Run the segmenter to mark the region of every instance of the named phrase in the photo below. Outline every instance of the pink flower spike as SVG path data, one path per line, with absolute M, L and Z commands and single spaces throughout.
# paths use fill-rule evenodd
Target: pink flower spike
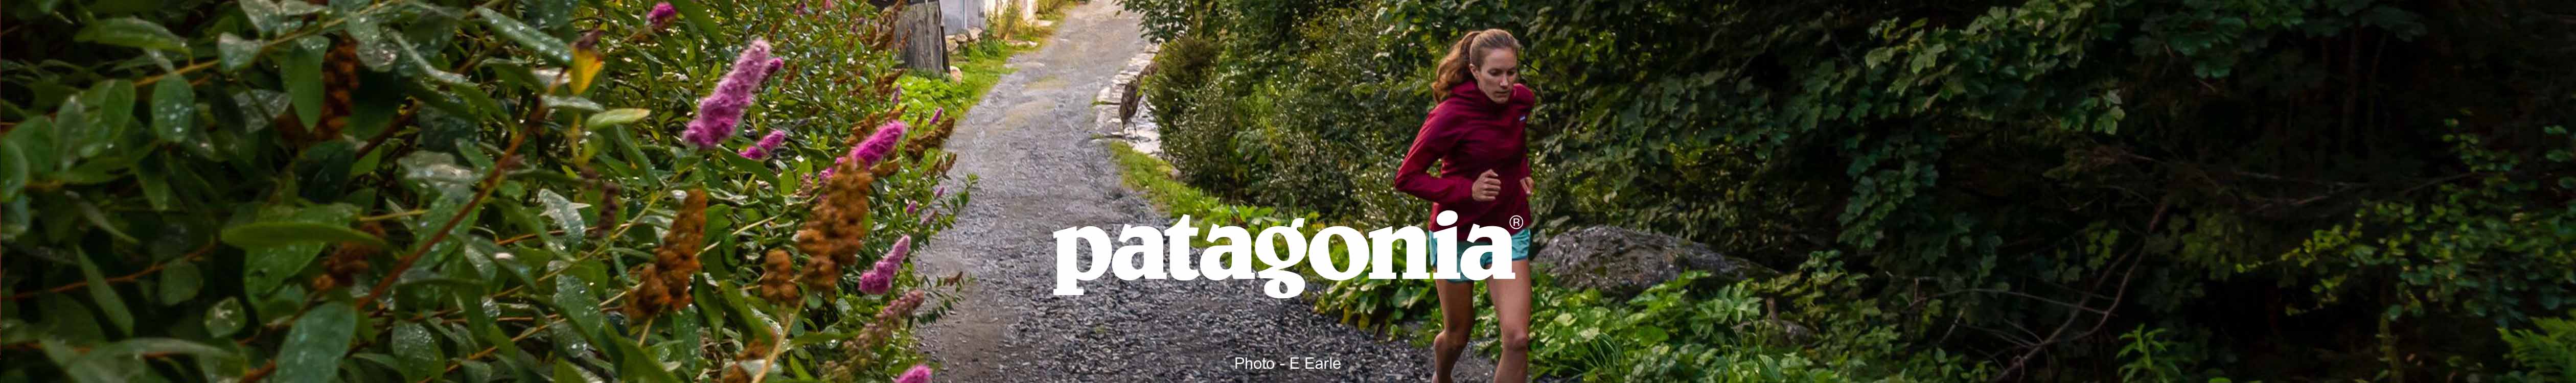
M 764 79 L 775 76 L 784 66 L 783 59 L 779 58 L 772 58 L 766 65 L 763 75 Z
M 758 160 L 767 159 L 776 148 L 781 145 L 786 137 L 786 132 L 782 130 L 773 130 L 762 139 L 751 146 L 743 148 L 739 154 L 745 158 Z
M 880 295 L 886 293 L 891 287 L 891 273 L 882 273 L 875 270 L 872 270 L 862 275 L 860 280 L 858 286 L 862 292 L 873 295 Z
M 688 123 L 681 139 L 702 148 L 713 148 L 732 135 L 745 110 L 752 103 L 756 88 L 765 79 L 770 55 L 770 44 L 764 40 L 755 40 L 742 51 L 729 72 L 706 97 L 700 99 L 696 117 Z
M 902 263 L 908 254 L 911 241 L 910 235 L 902 235 L 890 248 L 888 252 L 884 258 L 880 260 L 880 264 L 894 264 L 898 265 Z
M 930 381 L 932 372 L 930 368 L 923 364 L 917 364 L 900 376 L 896 381 L 898 383 L 929 383 Z
M 676 9 L 667 2 L 662 2 L 656 4 L 648 13 L 647 20 L 652 30 L 659 31 L 667 28 L 674 19 L 676 15 Z
M 914 202 L 909 202 L 905 210 L 905 215 L 914 215 L 918 213 L 920 205 L 919 201 L 912 201 Z
M 909 126 L 900 121 L 891 121 L 879 127 L 869 139 L 854 147 L 848 155 L 850 159 L 859 160 L 862 167 L 872 166 L 885 157 L 902 137 Z

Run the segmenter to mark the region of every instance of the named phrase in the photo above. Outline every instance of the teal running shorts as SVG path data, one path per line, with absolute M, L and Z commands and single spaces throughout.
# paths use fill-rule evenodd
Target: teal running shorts
M 1534 228 L 1525 228 L 1521 231 L 1511 235 L 1512 261 L 1523 261 L 1531 258 L 1530 244 Z M 1480 264 L 1492 269 L 1494 263 L 1490 253 L 1480 255 Z M 1471 246 L 1489 245 L 1490 241 L 1477 241 L 1460 246 L 1456 249 L 1463 253 Z M 1434 236 L 1431 240 L 1431 249 L 1438 249 L 1441 238 Z M 1472 282 L 1473 280 L 1463 278 L 1446 279 L 1451 282 Z M 1529 276 L 1518 276 L 1526 279 Z

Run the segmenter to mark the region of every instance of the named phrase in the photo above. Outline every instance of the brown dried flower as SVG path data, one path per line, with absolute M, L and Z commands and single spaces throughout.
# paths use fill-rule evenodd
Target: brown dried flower
M 662 245 L 655 250 L 653 263 L 638 268 L 635 274 L 639 284 L 635 291 L 629 294 L 630 300 L 626 308 L 632 316 L 645 317 L 666 313 L 693 303 L 693 296 L 689 294 L 691 277 L 700 270 L 701 264 L 697 256 L 705 241 L 705 211 L 708 203 L 706 194 L 701 190 L 690 190 L 664 237 Z

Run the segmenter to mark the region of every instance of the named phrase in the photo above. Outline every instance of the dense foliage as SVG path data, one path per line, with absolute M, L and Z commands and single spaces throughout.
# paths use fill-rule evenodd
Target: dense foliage
M 527 1 L 10 1 L 0 91 L 0 310 L 0 381 L 629 381 L 884 380 L 927 373 L 908 338 L 917 311 L 934 318 L 946 295 L 933 291 L 963 276 L 914 276 L 901 254 L 948 226 L 969 193 L 945 171 L 954 158 L 939 149 L 955 120 L 932 117 L 947 100 L 908 100 L 899 96 L 888 12 L 860 3 L 741 2 Z M 872 133 L 891 133 L 874 168 L 853 148 Z M 840 158 L 863 158 L 821 177 Z
M 1732 333 L 1724 339 L 1637 335 L 1608 355 L 1540 354 L 1543 372 L 1661 380 L 1613 368 L 1674 357 L 1648 345 L 1709 345 L 1714 359 L 1764 356 L 1731 346 L 1747 342 L 1795 350 L 1799 359 L 1853 378 L 2100 380 L 2327 379 L 2535 378 L 2513 370 L 2564 371 L 2563 360 L 2512 357 L 2505 336 L 2576 308 L 2576 141 L 2563 130 L 2576 110 L 2576 3 L 2499 1 L 2246 0 L 2240 1 L 2043 0 L 1921 4 L 1870 2 L 1335 0 L 1293 1 L 1143 0 L 1127 2 L 1167 44 L 1145 95 L 1160 111 L 1169 156 L 1190 184 L 1238 202 L 1317 211 L 1334 220 L 1374 226 L 1418 223 L 1426 206 L 1388 189 L 1390 172 L 1438 93 L 1428 90 L 1433 62 L 1464 30 L 1510 29 L 1529 47 L 1521 65 L 1542 103 L 1533 119 L 1541 229 L 1610 223 L 1682 235 L 1791 273 L 1724 291 L 1690 291 L 1691 299 L 1722 301 L 1731 293 L 1761 299 L 1761 316 L 1814 329 L 1811 339 Z M 1618 322 L 1551 316 L 1662 299 L 1626 302 L 1541 301 L 1538 349 L 1571 347 L 1548 326 L 1622 328 Z M 1401 293 L 1329 296 L 1402 301 Z M 1418 318 L 1429 305 L 1395 306 Z

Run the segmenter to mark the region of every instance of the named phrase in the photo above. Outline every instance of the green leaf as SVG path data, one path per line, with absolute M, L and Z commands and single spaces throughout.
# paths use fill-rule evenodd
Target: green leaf
M 122 333 L 132 334 L 133 318 L 122 298 L 108 282 L 99 268 L 87 254 L 74 254 L 80 261 L 79 265 L 92 301 Z
M 381 238 L 343 225 L 306 222 L 258 222 L 236 226 L 225 230 L 221 236 L 223 243 L 247 249 L 303 244 L 326 244 L 344 242 L 356 242 L 382 249 L 391 248 Z
M 125 46 L 153 50 L 161 50 L 187 53 L 185 40 L 157 23 L 132 17 L 122 17 L 113 19 L 101 20 L 90 24 L 77 33 L 74 40 L 84 42 L 91 42 Z
M 86 220 L 94 226 L 109 234 L 113 237 L 128 243 L 140 243 L 140 241 L 125 233 L 110 220 L 100 208 L 86 200 L 78 200 L 76 204 L 79 211 Z
M 322 79 L 323 52 L 329 48 L 326 39 L 317 36 L 298 39 L 294 47 L 288 49 L 280 55 L 280 68 L 284 77 L 290 79 Z M 285 81 L 295 111 L 303 126 L 308 128 L 318 126 L 325 96 L 322 81 L 314 80 Z
M 477 7 L 474 11 L 478 17 L 494 30 L 522 46 L 532 50 L 549 61 L 558 65 L 568 64 L 571 60 L 570 48 L 562 41 L 537 29 L 489 8 Z
M 390 346 L 401 363 L 396 367 L 406 381 L 421 381 L 435 376 L 441 372 L 440 367 L 446 359 L 438 343 L 423 326 L 417 323 L 407 322 L 395 326 Z
M 548 95 L 540 98 L 548 108 L 567 109 L 595 112 L 601 111 L 602 107 L 598 104 L 586 98 L 575 96 L 566 96 Z
M 15 200 L 30 178 L 30 164 L 28 158 L 15 139 L 0 139 L 0 203 Z
M 571 359 L 557 359 L 556 363 L 552 364 L 550 379 L 557 382 L 583 382 L 594 381 L 580 368 L 573 365 Z
M 356 313 L 348 303 L 331 301 L 304 313 L 290 328 L 278 357 L 275 382 L 327 382 L 333 379 L 356 331 Z
M 566 246 L 578 245 L 581 238 L 585 236 L 587 226 L 584 219 L 569 200 L 550 189 L 543 189 L 538 192 L 537 198 L 544 208 L 543 215 L 554 220 L 565 232 Z
M 195 117 L 195 96 L 186 78 L 176 73 L 171 73 L 156 82 L 152 98 L 151 119 L 153 130 L 162 142 L 179 143 L 189 140 Z
M 171 209 L 174 202 L 175 197 L 168 181 L 168 173 L 164 168 L 168 165 L 167 161 L 155 161 L 134 166 L 135 178 L 143 192 L 150 207 L 155 211 L 165 211 Z
M 226 243 L 250 250 L 243 268 L 245 289 L 254 296 L 263 296 L 303 270 L 325 247 L 325 243 L 305 238 L 235 238 L 252 235 L 272 234 L 336 237 L 347 233 L 327 234 L 313 234 L 300 230 L 279 230 L 275 228 L 254 229 L 248 232 L 234 233 L 239 227 L 227 228 L 219 237 Z M 357 208 L 351 205 L 331 205 L 307 207 L 299 209 L 274 205 L 261 212 L 259 221 L 243 224 L 248 225 L 281 222 L 296 222 L 334 226 L 344 226 L 356 216 Z M 247 247 L 244 243 L 269 246 Z
M 323 7 L 298 0 L 243 0 L 240 4 L 245 16 L 249 18 L 254 27 L 265 34 L 272 35 L 283 33 L 300 25 L 300 23 L 291 17 L 322 11 Z
M 220 338 L 230 335 L 239 330 L 246 320 L 243 307 L 238 298 L 227 297 L 208 308 L 201 323 L 211 337 Z
M 603 320 L 598 298 L 591 295 L 586 282 L 576 275 L 566 274 L 555 278 L 556 288 L 552 297 L 553 302 L 561 312 L 562 316 L 584 334 L 595 334 Z
M 208 357 L 227 355 L 224 350 L 194 342 L 168 338 L 138 338 L 125 340 L 97 347 L 61 363 L 66 372 L 80 382 L 123 382 L 142 377 L 144 355 L 161 354 L 178 354 Z
M 710 16 L 707 7 L 694 0 L 671 0 L 669 1 L 694 30 L 700 33 L 708 34 L 717 33 L 716 24 Z
M 223 71 L 230 72 L 245 68 L 256 59 L 265 45 L 265 41 L 254 39 L 243 39 L 230 33 L 224 33 L 218 37 L 218 56 L 219 66 Z
M 571 26 L 571 18 L 576 7 L 573 0 L 525 0 L 520 2 L 522 15 L 539 29 L 558 36 L 569 31 Z
M 110 149 L 122 142 L 121 138 L 134 118 L 136 91 L 132 82 L 122 79 L 113 79 L 99 83 L 83 95 L 99 108 L 95 113 L 90 115 L 90 125 L 86 131 L 87 137 L 83 151 L 93 153 Z
M 611 336 L 608 343 L 615 353 L 620 380 L 634 382 L 676 383 L 682 381 L 665 368 L 658 357 L 648 352 L 633 340 L 622 337 Z
M 215 356 L 227 354 L 223 349 L 196 342 L 169 338 L 133 338 L 98 347 L 85 354 L 83 358 L 123 358 L 151 354 L 180 354 L 204 356 Z
M 401 53 L 401 47 L 394 45 L 396 40 L 387 36 L 376 17 L 351 17 L 344 27 L 349 33 L 355 44 L 354 50 L 356 58 L 369 69 L 381 71 L 394 64 Z
M 160 274 L 160 281 L 157 287 L 159 299 L 163 304 L 175 304 L 195 297 L 202 286 L 201 276 L 197 266 L 187 260 L 178 260 L 164 267 Z
M 619 108 L 590 115 L 586 122 L 589 127 L 598 128 L 620 125 L 642 120 L 650 114 L 650 110 L 638 108 Z

